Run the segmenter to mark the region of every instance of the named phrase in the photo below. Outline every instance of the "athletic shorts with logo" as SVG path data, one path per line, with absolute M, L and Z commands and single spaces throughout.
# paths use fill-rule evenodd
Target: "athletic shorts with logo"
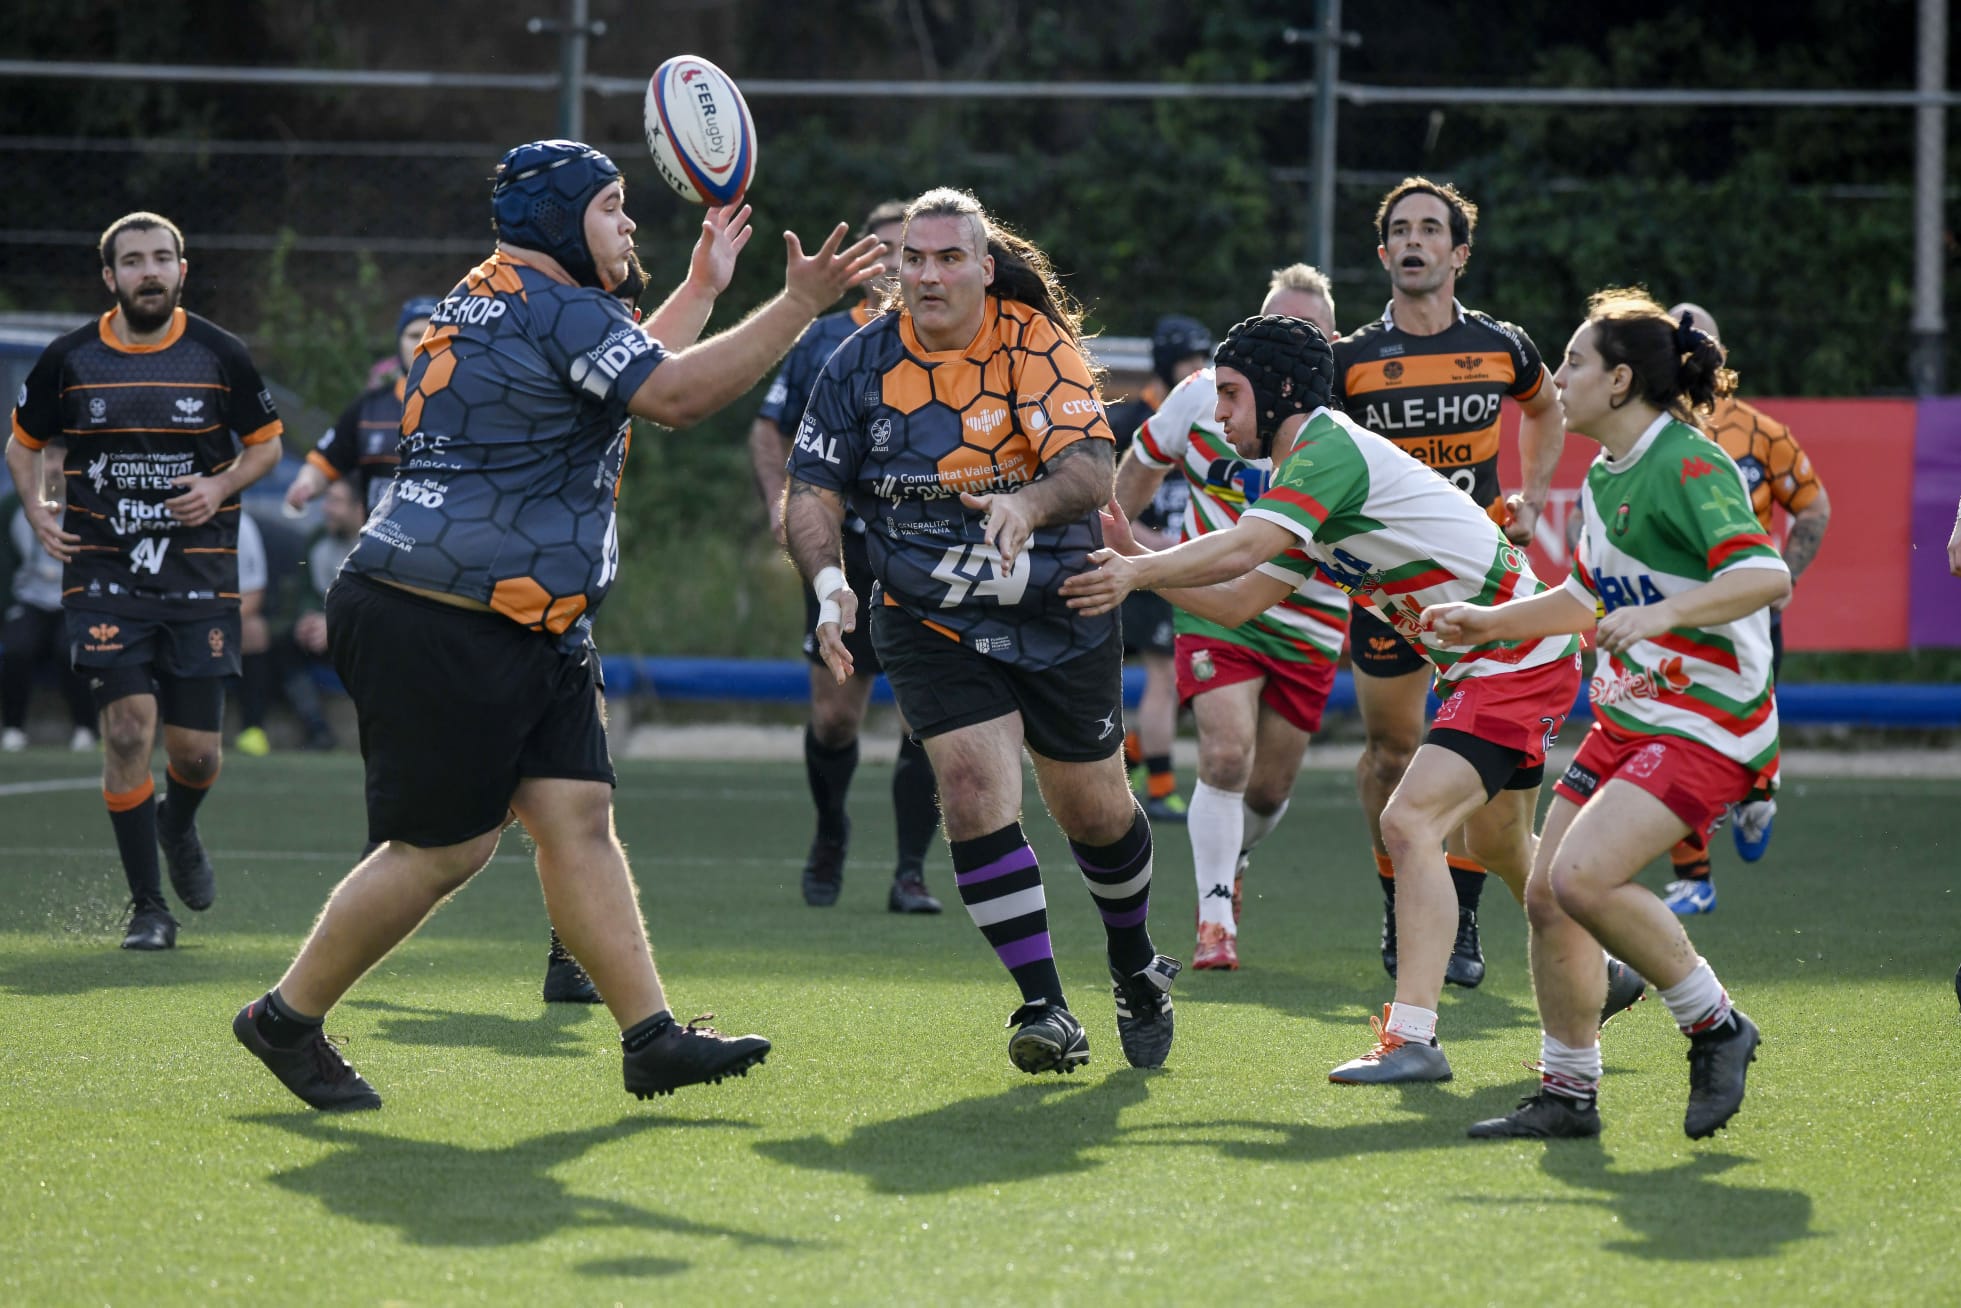
M 448 847 L 499 829 L 509 820 L 510 800 L 525 777 L 615 782 L 606 739 L 597 654 L 589 647 L 577 654 L 560 651 L 552 633 L 528 630 L 500 614 L 462 609 L 345 571 L 325 598 L 333 664 L 356 706 L 366 778 L 369 841 L 399 840 L 418 847 Z
M 1729 805 L 1750 797 L 1757 779 L 1746 766 L 1697 741 L 1678 736 L 1623 733 L 1596 721 L 1569 767 L 1555 787 L 1555 793 L 1583 807 L 1607 779 L 1622 779 L 1654 796 L 1693 832 L 1706 838 Z
M 98 709 L 131 695 L 155 695 L 161 720 L 168 725 L 201 731 L 218 731 L 222 725 L 225 678 L 240 675 L 242 664 L 240 650 L 241 620 L 237 610 L 213 616 L 171 620 L 69 608 L 64 610 L 72 667 L 87 681 Z
M 873 640 L 900 709 L 916 737 L 922 739 L 1020 712 L 1027 747 L 1045 757 L 1066 762 L 1094 762 L 1114 755 L 1122 746 L 1121 641 L 1112 639 L 1060 665 L 1037 670 L 987 656 L 931 628 L 897 607 L 880 604 L 871 611 Z
M 1318 732 L 1335 676 L 1335 662 L 1324 658 L 1282 659 L 1233 642 L 1182 632 L 1176 638 L 1175 669 L 1181 707 L 1204 692 L 1264 677 L 1260 702 L 1302 732 Z
M 1578 699 L 1583 678 L 1579 655 L 1517 671 L 1467 678 L 1454 685 L 1437 710 L 1425 740 L 1462 756 L 1478 770 L 1489 798 L 1504 790 L 1536 789 L 1542 781 L 1546 756 Z
M 1349 652 L 1353 670 L 1358 674 L 1381 678 L 1397 677 L 1428 669 L 1430 664 L 1427 658 L 1397 632 L 1395 628 L 1374 615 L 1365 604 L 1354 603 L 1349 610 Z
M 857 598 L 857 614 L 855 630 L 843 634 L 843 642 L 853 661 L 854 675 L 875 676 L 883 670 L 872 642 L 870 616 L 876 579 L 872 572 L 866 543 L 862 531 L 852 531 L 848 525 L 843 534 L 842 551 L 847 585 Z M 818 648 L 816 633 L 819 605 L 813 590 L 806 586 L 803 590 L 806 632 L 802 646 L 804 656 L 813 666 L 823 666 L 823 658 Z

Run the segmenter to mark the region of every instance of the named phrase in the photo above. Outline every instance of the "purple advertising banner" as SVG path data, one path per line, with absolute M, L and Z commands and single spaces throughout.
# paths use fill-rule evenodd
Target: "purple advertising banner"
M 1961 499 L 1961 397 L 1923 400 L 1918 405 L 1912 497 L 1912 546 L 1908 554 L 1910 590 L 1908 643 L 1913 646 L 1961 646 L 1961 579 L 1949 574 L 1946 547 Z

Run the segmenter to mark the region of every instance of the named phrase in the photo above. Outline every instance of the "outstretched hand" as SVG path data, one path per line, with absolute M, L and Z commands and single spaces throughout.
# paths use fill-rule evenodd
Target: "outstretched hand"
M 729 286 L 739 255 L 754 234 L 749 224 L 751 205 L 732 205 L 709 210 L 701 225 L 701 233 L 691 255 L 688 281 L 699 288 L 718 295 Z
M 1095 570 L 1076 574 L 1065 579 L 1059 588 L 1069 607 L 1087 616 L 1097 616 L 1116 610 L 1136 588 L 1137 566 L 1133 559 L 1109 547 L 1089 553 L 1089 561 L 1099 565 Z
M 848 233 L 848 225 L 840 222 L 816 251 L 806 257 L 799 237 L 792 231 L 783 232 L 786 248 L 785 292 L 815 316 L 824 311 L 847 291 L 885 272 L 885 265 L 877 260 L 884 246 L 875 235 L 869 235 L 846 248 L 842 244 Z
M 1485 643 L 1490 638 L 1485 634 L 1495 617 L 1493 608 L 1462 602 L 1450 602 L 1428 606 L 1422 612 L 1419 620 L 1421 629 L 1432 632 L 1443 645 L 1453 648 L 1467 648 Z

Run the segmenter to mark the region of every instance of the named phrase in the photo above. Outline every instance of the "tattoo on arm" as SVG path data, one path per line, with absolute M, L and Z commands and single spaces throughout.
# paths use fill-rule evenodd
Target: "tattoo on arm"
M 1031 526 L 1040 527 L 1077 520 L 1108 504 L 1114 492 L 1114 449 L 1110 442 L 1097 439 L 1078 439 L 1046 462 L 1039 477 L 1016 493 L 1028 510 Z
M 836 491 L 812 485 L 792 476 L 786 488 L 785 523 L 788 551 L 793 562 L 807 580 L 813 579 L 826 567 L 842 567 L 842 528 L 845 507 L 843 497 Z
M 1794 582 L 1812 562 L 1821 544 L 1827 523 L 1825 519 L 1801 514 L 1792 521 L 1783 553 L 1785 562 Z

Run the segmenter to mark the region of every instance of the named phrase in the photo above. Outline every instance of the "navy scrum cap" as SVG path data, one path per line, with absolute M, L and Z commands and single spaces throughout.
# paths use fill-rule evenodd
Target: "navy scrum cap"
M 431 318 L 439 305 L 439 299 L 429 296 L 420 296 L 409 299 L 402 304 L 396 326 L 396 335 L 399 336 L 414 320 Z
M 552 255 L 578 283 L 604 290 L 584 236 L 584 214 L 593 197 L 621 175 L 609 156 L 583 143 L 566 140 L 542 140 L 518 146 L 502 156 L 494 179 L 492 196 L 495 232 L 499 240 Z
M 1257 416 L 1256 429 L 1265 457 L 1270 455 L 1279 426 L 1290 417 L 1329 405 L 1335 368 L 1332 349 L 1316 325 L 1304 319 L 1278 315 L 1260 315 L 1242 321 L 1231 330 L 1214 355 L 1215 366 L 1230 368 L 1242 374 L 1253 392 Z
M 1152 370 L 1167 387 L 1174 384 L 1172 369 L 1177 362 L 1194 355 L 1210 355 L 1215 343 L 1208 328 L 1196 319 L 1181 315 L 1165 315 L 1156 322 L 1152 338 Z

